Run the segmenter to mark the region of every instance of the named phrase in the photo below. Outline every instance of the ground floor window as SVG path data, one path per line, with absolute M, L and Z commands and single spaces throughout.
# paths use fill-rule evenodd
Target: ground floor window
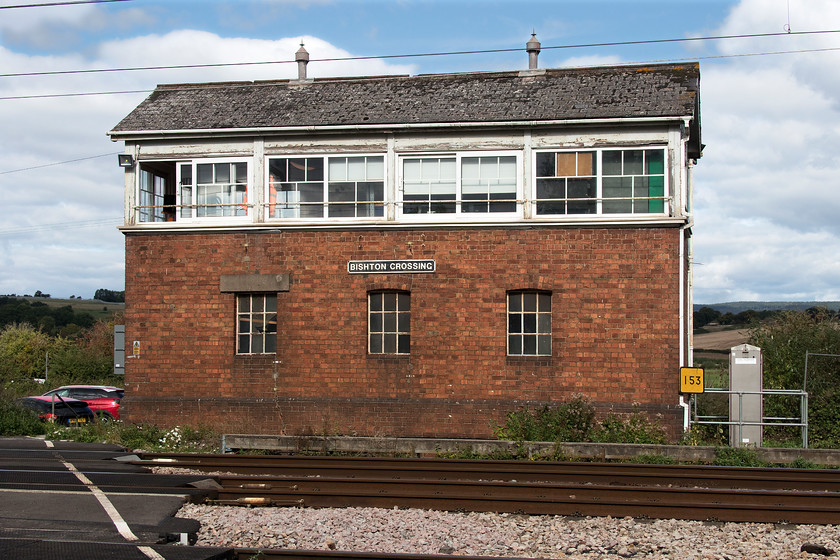
M 240 294 L 236 296 L 237 306 L 237 354 L 270 354 L 276 352 L 277 326 L 277 296 L 273 294 Z
M 406 292 L 384 291 L 382 292 L 371 292 L 368 297 L 369 309 L 368 337 L 369 341 L 369 354 L 410 354 L 410 294 Z
M 551 294 L 547 292 L 529 291 L 508 292 L 508 332 L 507 336 L 508 344 L 508 355 L 529 355 L 548 356 L 552 355 L 551 340 L 552 327 L 551 314 Z

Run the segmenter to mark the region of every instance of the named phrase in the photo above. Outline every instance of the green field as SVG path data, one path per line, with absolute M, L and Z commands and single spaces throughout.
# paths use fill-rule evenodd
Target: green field
M 43 303 L 51 307 L 59 307 L 70 306 L 76 313 L 86 312 L 90 314 L 96 319 L 109 319 L 116 313 L 123 311 L 126 308 L 124 303 L 103 302 L 98 300 L 84 299 L 69 299 L 34 297 L 18 297 L 31 303 L 32 302 L 38 302 Z

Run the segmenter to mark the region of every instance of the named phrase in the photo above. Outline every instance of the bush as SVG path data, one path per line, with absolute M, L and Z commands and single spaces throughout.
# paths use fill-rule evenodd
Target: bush
M 623 418 L 610 412 L 593 434 L 592 440 L 596 442 L 611 443 L 656 444 L 664 444 L 667 440 L 664 429 L 659 423 L 652 422 L 647 415 L 639 411 L 635 411 L 630 415 Z
M 546 405 L 537 409 L 524 408 L 507 414 L 504 425 L 493 424 L 494 433 L 498 439 L 512 441 L 592 442 L 619 443 L 664 444 L 667 440 L 664 428 L 660 423 L 651 421 L 646 414 L 636 411 L 626 417 L 611 413 L 599 424 L 596 424 L 594 407 L 583 397 L 577 397 L 571 401 L 554 406 Z
M 758 454 L 755 448 L 747 447 L 736 448 L 730 447 L 719 447 L 715 449 L 715 458 L 712 465 L 723 466 L 748 467 L 767 467 L 771 465 L 759 459 Z
M 12 401 L 4 400 L 0 400 L 0 436 L 6 437 L 13 436 L 38 436 L 46 433 L 47 427 L 33 411 L 25 409 L 16 405 Z
M 591 404 L 580 396 L 571 401 L 554 407 L 547 405 L 535 410 L 524 408 L 517 411 L 507 413 L 504 425 L 493 424 L 494 432 L 498 439 L 513 441 L 587 441 L 593 426 L 595 412 Z

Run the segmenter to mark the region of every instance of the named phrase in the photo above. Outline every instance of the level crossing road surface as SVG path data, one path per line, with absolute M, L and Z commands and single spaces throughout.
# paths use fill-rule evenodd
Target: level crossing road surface
M 233 558 L 233 549 L 190 547 L 200 526 L 197 521 L 173 517 L 185 500 L 203 497 L 215 484 L 205 475 L 155 475 L 145 468 L 127 463 L 132 454 L 115 445 L 52 441 L 35 438 L 0 438 L 0 558 L 20 560 L 105 560 L 204 560 Z

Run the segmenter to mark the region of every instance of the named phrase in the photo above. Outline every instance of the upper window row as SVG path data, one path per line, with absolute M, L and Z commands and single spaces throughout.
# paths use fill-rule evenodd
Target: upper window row
M 603 214 L 665 214 L 668 195 L 665 150 L 661 148 L 642 149 L 597 149 L 581 151 L 537 151 L 533 163 L 533 177 L 524 185 L 521 153 L 513 152 L 399 156 L 396 178 L 393 184 L 387 177 L 384 155 L 269 157 L 266 163 L 266 195 L 262 204 L 267 220 L 315 220 L 329 218 L 377 218 L 396 217 L 421 219 L 423 214 L 476 215 L 492 213 L 523 218 L 527 201 L 532 216 Z M 249 159 L 233 160 L 200 160 L 180 162 L 141 162 L 137 214 L 141 223 L 212 218 L 248 218 L 254 211 Z

